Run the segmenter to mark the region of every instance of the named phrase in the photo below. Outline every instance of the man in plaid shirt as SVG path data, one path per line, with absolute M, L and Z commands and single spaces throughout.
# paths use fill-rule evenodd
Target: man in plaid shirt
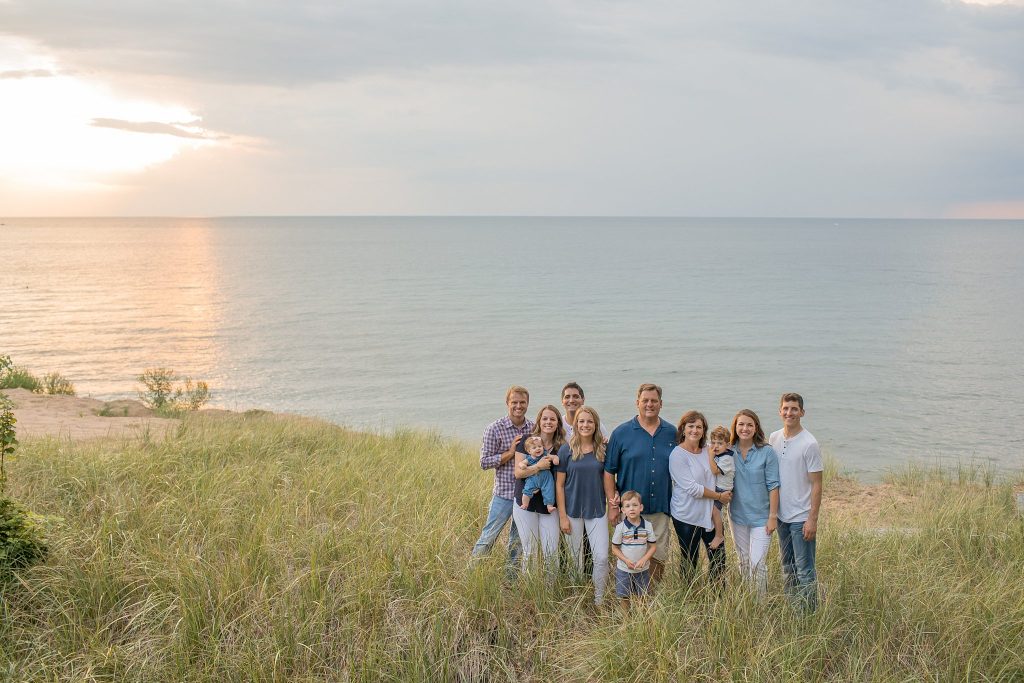
M 483 435 L 480 459 L 481 469 L 495 469 L 495 480 L 487 519 L 481 534 L 472 551 L 473 556 L 478 557 L 489 553 L 506 522 L 511 519 L 514 493 L 514 460 L 516 445 L 534 429 L 534 423 L 525 417 L 529 402 L 528 389 L 514 384 L 506 392 L 507 415 L 488 425 Z M 519 535 L 513 520 L 510 526 L 508 545 L 510 567 L 516 567 L 522 550 Z

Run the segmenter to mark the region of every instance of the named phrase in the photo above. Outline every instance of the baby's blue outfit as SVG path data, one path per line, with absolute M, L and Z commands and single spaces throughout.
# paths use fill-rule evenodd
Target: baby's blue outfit
M 544 504 L 550 506 L 555 505 L 555 493 L 554 478 L 550 469 L 544 469 L 535 474 L 526 478 L 524 482 L 523 495 L 532 498 L 538 490 L 542 493 Z M 546 451 L 537 457 L 526 455 L 526 461 L 528 466 L 533 466 L 541 459 L 547 455 Z

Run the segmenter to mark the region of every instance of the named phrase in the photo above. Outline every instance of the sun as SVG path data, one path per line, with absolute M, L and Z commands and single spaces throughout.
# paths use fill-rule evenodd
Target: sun
M 169 160 L 186 150 L 217 144 L 220 137 L 203 130 L 198 117 L 186 107 L 135 99 L 116 92 L 103 82 L 64 71 L 55 60 L 22 41 L 0 39 L 0 164 L 0 182 L 30 191 L 94 188 L 112 175 L 137 172 Z

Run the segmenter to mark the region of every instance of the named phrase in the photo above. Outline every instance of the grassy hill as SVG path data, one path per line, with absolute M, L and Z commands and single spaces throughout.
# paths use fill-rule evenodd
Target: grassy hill
M 537 578 L 506 581 L 500 556 L 471 567 L 468 553 L 482 522 L 492 478 L 480 470 L 472 447 L 428 434 L 366 435 L 307 419 L 251 414 L 225 417 L 190 416 L 166 438 L 77 442 L 46 439 L 24 443 L 10 473 L 12 494 L 36 511 L 61 518 L 51 528 L 52 557 L 0 589 L 0 679 L 42 681 L 578 680 L 582 681 L 737 680 L 1023 680 L 1024 669 L 1024 521 L 1015 509 L 1010 486 L 975 477 L 906 471 L 891 484 L 905 494 L 881 513 L 885 529 L 852 516 L 827 516 L 829 485 L 819 543 L 819 572 L 826 598 L 818 612 L 806 618 L 791 612 L 778 587 L 777 543 L 771 558 L 773 594 L 760 602 L 731 579 L 721 592 L 681 587 L 674 573 L 648 605 L 625 615 L 613 607 L 595 612 L 585 581 L 566 573 L 552 586 Z

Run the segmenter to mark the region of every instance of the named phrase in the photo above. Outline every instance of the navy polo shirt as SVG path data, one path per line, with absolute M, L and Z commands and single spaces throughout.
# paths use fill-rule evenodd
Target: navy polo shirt
M 672 486 L 669 471 L 669 455 L 676 445 L 676 428 L 662 418 L 653 437 L 646 431 L 636 417 L 618 426 L 611 435 L 607 449 L 604 470 L 616 477 L 616 489 L 621 493 L 633 489 L 641 495 L 644 513 L 670 513 L 670 503 Z

